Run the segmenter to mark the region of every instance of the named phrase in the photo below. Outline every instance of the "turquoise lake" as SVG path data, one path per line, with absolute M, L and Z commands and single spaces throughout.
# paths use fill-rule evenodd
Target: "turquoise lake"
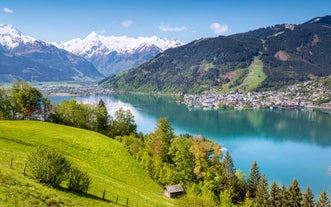
M 75 99 L 84 103 L 97 104 L 102 97 L 111 115 L 119 108 L 130 109 L 134 116 L 138 127 L 138 131 L 148 133 L 154 130 L 156 122 L 160 117 L 167 117 L 177 134 L 185 134 L 200 135 L 213 140 L 229 151 L 233 159 L 236 168 L 242 170 L 247 176 L 254 159 L 258 164 L 260 172 L 266 174 L 269 184 L 274 181 L 280 184 L 289 185 L 295 177 L 298 181 L 303 192 L 309 185 L 317 198 L 321 191 L 326 190 L 330 195 L 331 177 L 328 170 L 331 165 L 331 111 L 315 110 L 308 109 L 302 110 L 239 110 L 217 111 L 207 111 L 199 109 L 188 109 L 185 105 L 177 104 L 173 98 L 135 95 L 113 95 L 111 96 L 67 97 L 50 97 L 51 101 L 59 103 L 63 100 Z

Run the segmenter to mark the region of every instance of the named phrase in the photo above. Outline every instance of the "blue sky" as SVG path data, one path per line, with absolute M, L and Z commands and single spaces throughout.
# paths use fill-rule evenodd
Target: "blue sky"
M 315 17 L 331 14 L 331 0 L 317 0 L 311 1 L 301 0 L 205 0 L 137 0 L 0 0 L 0 24 L 10 24 L 19 29 L 25 34 L 47 41 L 66 41 L 77 37 L 83 38 L 93 31 L 97 32 L 103 35 L 114 35 L 119 36 L 124 35 L 134 37 L 155 35 L 164 38 L 177 39 L 185 43 L 204 37 L 214 37 L 220 35 L 228 35 L 247 31 L 280 23 L 302 23 Z

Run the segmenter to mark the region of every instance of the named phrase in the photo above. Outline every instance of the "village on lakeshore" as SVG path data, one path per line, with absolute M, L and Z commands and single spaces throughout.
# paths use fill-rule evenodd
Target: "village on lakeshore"
M 321 108 L 331 108 L 330 98 L 331 94 L 331 90 L 322 85 L 318 85 L 313 81 L 309 81 L 289 86 L 285 89 L 276 91 L 251 92 L 245 93 L 235 92 L 237 93 L 220 94 L 212 92 L 197 95 L 187 94 L 181 96 L 178 102 L 186 104 L 189 107 L 196 107 L 206 109 L 230 109 L 232 108 L 237 109 L 252 108 L 256 109 L 269 108 L 273 109 L 276 108 L 312 108 L 316 107 Z

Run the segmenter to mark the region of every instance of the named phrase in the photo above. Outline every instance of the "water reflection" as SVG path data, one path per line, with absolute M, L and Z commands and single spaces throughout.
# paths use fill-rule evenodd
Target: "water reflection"
M 317 144 L 323 146 L 331 146 L 331 139 L 330 135 L 331 129 L 331 116 L 329 113 L 317 110 L 241 110 L 219 111 L 189 110 L 186 106 L 175 103 L 174 100 L 166 97 L 142 96 L 127 96 L 124 95 L 115 97 L 122 101 L 130 103 L 141 112 L 157 119 L 159 117 L 167 117 L 178 132 L 204 135 L 205 136 L 214 139 L 224 139 L 231 138 L 231 139 L 244 137 L 248 138 L 253 137 L 263 137 L 266 139 L 272 139 L 277 142 L 287 141 L 291 140 L 297 142 L 305 142 Z
M 276 142 L 292 141 L 297 142 L 304 142 L 324 146 L 331 146 L 331 116 L 329 111 L 311 110 L 250 110 L 208 111 L 196 109 L 190 110 L 185 106 L 176 103 L 174 99 L 167 97 L 161 97 L 142 95 L 116 95 L 112 96 L 67 97 L 49 97 L 54 101 L 58 103 L 63 100 L 73 98 L 83 103 L 96 104 L 103 99 L 110 114 L 113 115 L 121 106 L 124 110 L 129 109 L 133 114 L 138 127 L 138 131 L 146 133 L 153 131 L 157 120 L 161 117 L 167 117 L 175 129 L 177 134 L 188 133 L 195 135 L 201 135 L 216 140 L 237 139 L 246 138 L 246 139 L 258 137 L 265 139 L 270 139 Z

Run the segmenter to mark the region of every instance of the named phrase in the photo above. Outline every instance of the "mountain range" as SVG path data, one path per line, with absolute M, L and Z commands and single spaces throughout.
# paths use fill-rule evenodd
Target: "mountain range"
M 153 92 L 188 93 L 199 93 L 207 90 L 226 91 L 270 90 L 279 88 L 283 86 L 311 79 L 312 77 L 327 76 L 331 74 L 331 16 L 325 16 L 316 18 L 301 24 L 280 24 L 243 33 L 213 38 L 203 38 L 182 46 L 169 49 L 158 55 L 151 60 L 134 69 L 107 78 L 100 82 L 101 85 L 115 90 L 126 91 Z
M 110 74 L 114 74 L 137 66 L 151 59 L 156 55 L 169 48 L 180 46 L 182 43 L 176 40 L 172 40 L 162 39 L 155 36 L 151 37 L 145 37 L 133 38 L 125 36 L 112 36 L 106 37 L 93 32 L 84 39 L 74 39 L 67 42 L 59 43 L 52 43 L 44 41 L 25 35 L 17 29 L 9 25 L 0 25 L 0 82 L 11 82 L 16 80 L 39 81 L 81 81 L 90 80 L 92 81 L 99 80 Z
M 103 77 L 90 62 L 79 56 L 73 54 L 65 50 L 60 49 L 49 43 L 31 37 L 23 34 L 20 31 L 13 27 L 8 25 L 0 25 L 0 82 L 11 82 L 16 80 L 37 81 L 52 81 L 95 80 Z
M 137 67 L 143 63 L 148 61 L 158 54 L 166 50 L 167 49 L 177 47 L 182 45 L 181 41 L 174 40 L 162 39 L 155 36 L 134 38 L 125 36 L 106 36 L 100 35 L 95 32 L 93 32 L 83 39 L 78 38 L 62 43 L 52 43 L 58 47 L 66 50 L 82 57 L 90 61 L 104 76 L 112 75 L 131 68 Z

